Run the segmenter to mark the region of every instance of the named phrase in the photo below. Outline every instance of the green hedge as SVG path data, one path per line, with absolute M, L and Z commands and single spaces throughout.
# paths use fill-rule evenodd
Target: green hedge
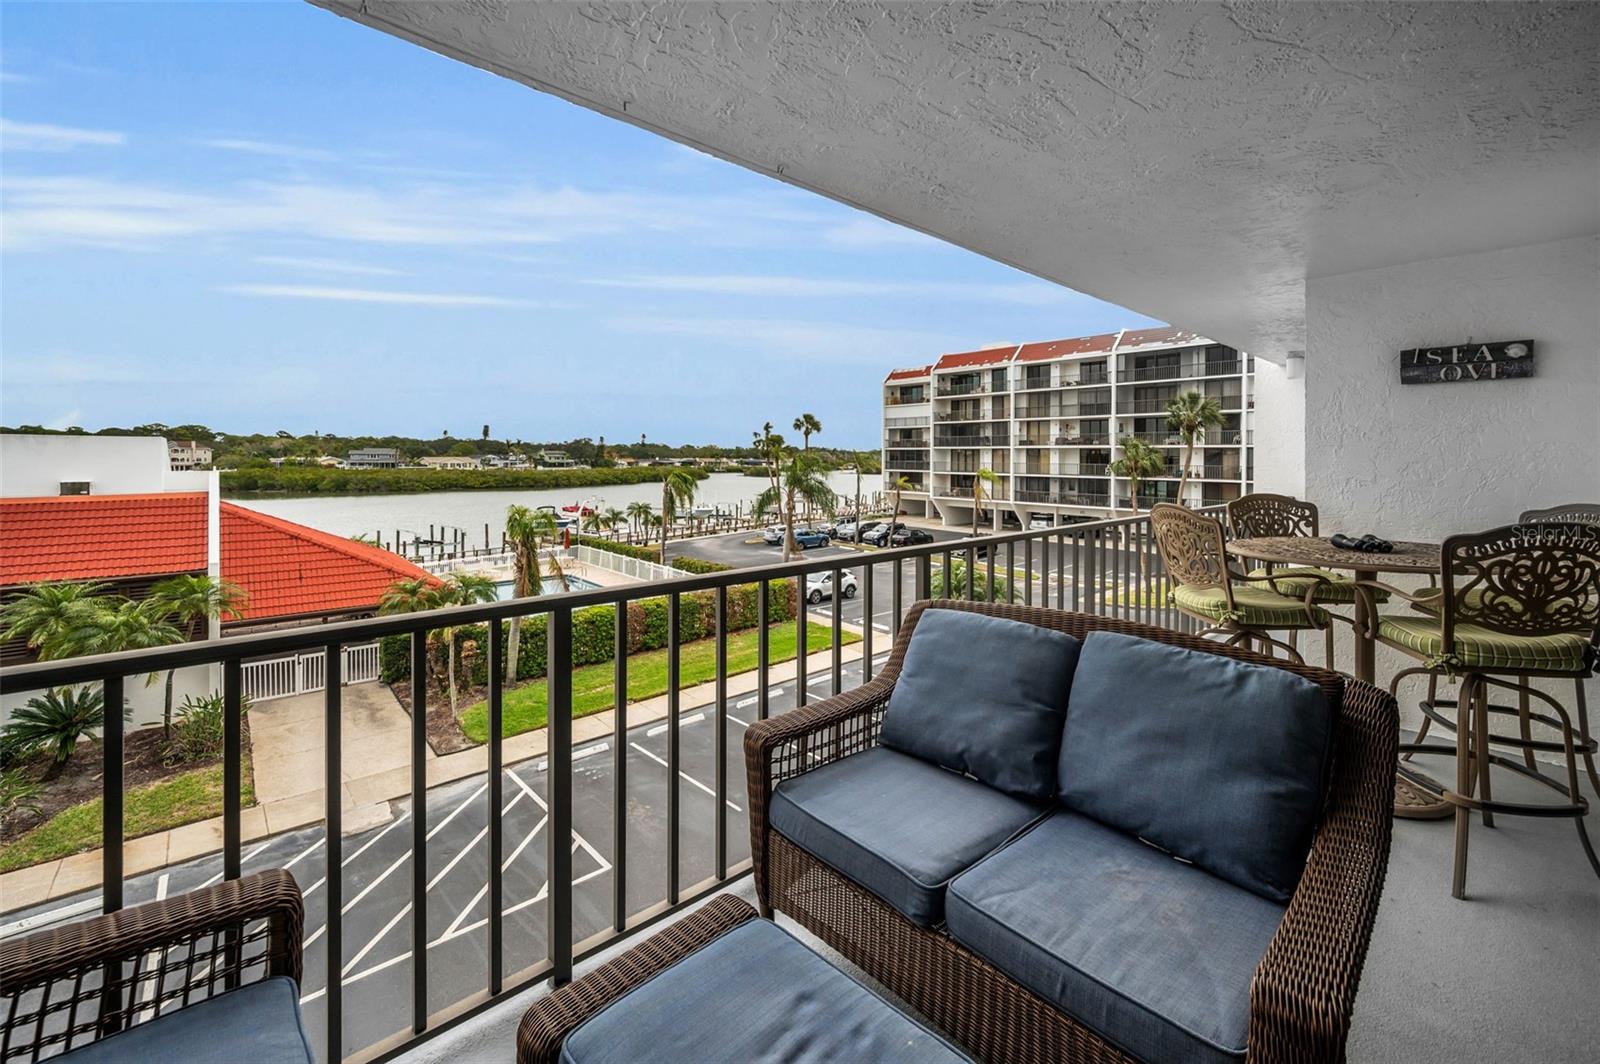
M 669 567 L 694 574 L 707 574 L 727 571 L 731 571 L 735 567 L 727 564 L 685 556 L 673 558 Z
M 573 612 L 573 665 L 599 664 L 613 659 L 615 606 L 602 604 Z M 628 654 L 667 646 L 667 599 L 656 597 L 627 603 Z M 539 614 L 523 618 L 516 679 L 543 678 L 547 669 L 547 614 Z M 692 642 L 715 634 L 715 591 L 701 590 L 680 595 L 679 624 L 681 642 Z M 380 640 L 380 676 L 388 684 L 410 679 L 409 635 L 394 635 Z M 454 639 L 458 649 L 471 642 L 479 651 L 471 657 L 461 677 L 479 685 L 487 682 L 487 629 L 483 624 L 457 627 Z M 728 628 L 730 632 L 756 627 L 758 616 L 757 584 L 728 587 Z M 777 623 L 794 619 L 796 604 L 794 581 L 778 580 L 769 582 L 768 623 Z

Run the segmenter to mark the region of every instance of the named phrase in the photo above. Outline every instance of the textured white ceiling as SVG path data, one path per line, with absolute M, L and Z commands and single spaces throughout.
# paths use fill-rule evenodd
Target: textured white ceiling
M 1075 288 L 1275 359 L 1304 344 L 1304 281 L 1308 277 L 1600 232 L 1600 6 L 1587 3 L 817 3 L 519 3 L 506 0 L 312 0 L 339 13 Z

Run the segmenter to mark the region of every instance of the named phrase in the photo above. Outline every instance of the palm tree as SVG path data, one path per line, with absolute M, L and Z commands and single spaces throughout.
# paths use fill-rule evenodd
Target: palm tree
M 603 529 L 613 532 L 627 520 L 625 512 L 615 507 L 609 507 L 601 513 Z
M 236 619 L 241 616 L 245 598 L 243 591 L 233 583 L 206 575 L 178 575 L 154 584 L 146 601 L 149 607 L 175 626 L 182 634 L 183 641 L 192 641 L 198 634 L 197 627 L 201 621 L 209 622 L 220 618 Z M 175 670 L 168 670 L 166 675 L 163 717 L 163 737 L 170 740 Z
M 1223 426 L 1224 417 L 1219 401 L 1195 391 L 1190 391 L 1175 397 L 1168 402 L 1167 413 L 1168 425 L 1179 435 L 1184 444 L 1183 463 L 1177 495 L 1179 504 L 1187 505 L 1184 489 L 1190 476 L 1193 451 L 1197 442 L 1207 429 Z
M 754 505 L 757 514 L 773 508 L 780 510 L 785 526 L 783 561 L 789 561 L 795 548 L 794 529 L 797 503 L 803 503 L 808 509 L 814 506 L 826 513 L 831 513 L 834 505 L 834 493 L 827 483 L 820 461 L 801 450 L 786 447 L 770 473 L 772 483 L 757 496 Z
M 89 613 L 108 604 L 106 584 L 93 582 L 44 584 L 31 586 L 0 608 L 0 641 L 22 640 L 42 660 L 70 656 L 75 633 Z
M 662 481 L 662 505 L 661 512 L 660 563 L 665 565 L 667 561 L 667 542 L 669 525 L 681 508 L 687 508 L 692 505 L 698 481 L 688 469 L 672 468 L 666 471 Z
M 94 739 L 105 723 L 103 690 L 96 686 L 50 689 L 15 710 L 5 729 L 6 739 L 20 751 L 47 753 L 51 761 L 42 778 L 46 782 L 58 776 L 74 753 L 79 739 Z M 130 712 L 124 707 L 124 718 Z
M 809 435 L 822 432 L 822 424 L 812 413 L 804 413 L 795 419 L 792 425 L 794 430 L 802 435 L 803 444 L 802 449 L 809 450 Z
M 498 589 L 494 581 L 486 575 L 473 573 L 459 573 L 452 576 L 440 590 L 441 605 L 468 605 L 497 601 Z M 447 627 L 443 631 L 446 647 L 449 695 L 452 717 L 457 713 L 456 652 L 456 631 L 454 627 Z
M 1130 505 L 1136 517 L 1139 513 L 1139 489 L 1143 481 L 1160 475 L 1166 471 L 1165 459 L 1159 450 L 1150 444 L 1133 436 L 1127 436 L 1119 441 L 1120 456 L 1108 466 L 1110 472 L 1129 481 Z M 1141 587 L 1148 583 L 1148 564 L 1145 550 L 1137 550 L 1140 565 Z
M 987 493 L 992 497 L 992 491 L 985 491 L 998 483 L 998 476 L 991 470 L 985 467 L 977 470 L 973 477 L 973 536 L 979 535 L 980 529 L 980 515 L 982 503 Z
M 900 507 L 901 492 L 913 490 L 915 486 L 911 480 L 903 474 L 892 480 L 888 485 L 892 493 L 893 501 L 890 519 L 891 528 L 898 518 Z
M 544 541 L 554 539 L 560 533 L 554 515 L 546 510 L 535 510 L 519 504 L 508 507 L 506 519 L 506 537 L 512 547 L 514 565 L 513 598 L 537 597 L 542 591 L 542 577 L 540 571 L 540 554 Z M 506 660 L 506 679 L 516 678 L 520 648 L 521 616 L 513 616 L 510 621 Z
M 645 526 L 647 517 L 653 513 L 650 503 L 638 501 L 627 504 L 626 512 L 630 525 L 630 532 L 641 529 Z

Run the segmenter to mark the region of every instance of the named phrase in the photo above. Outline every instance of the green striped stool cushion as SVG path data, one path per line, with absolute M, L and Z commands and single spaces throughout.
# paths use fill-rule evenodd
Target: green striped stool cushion
M 1264 566 L 1250 571 L 1249 575 L 1253 577 L 1274 576 L 1273 585 L 1262 585 L 1271 591 L 1274 586 L 1278 592 L 1301 599 L 1314 581 L 1295 577 L 1318 576 L 1326 578 L 1332 583 L 1320 585 L 1314 597 L 1313 602 L 1335 604 L 1353 604 L 1356 600 L 1356 588 L 1352 577 L 1329 570 L 1317 568 L 1280 568 L 1270 571 Z M 1374 596 L 1378 603 L 1388 602 L 1388 593 L 1375 589 Z
M 1560 634 L 1540 636 L 1523 636 L 1500 633 L 1472 625 L 1456 625 L 1455 630 L 1455 652 L 1461 666 L 1511 670 L 1583 671 L 1587 640 L 1578 634 Z M 1444 653 L 1444 644 L 1437 619 L 1396 616 L 1381 617 L 1378 635 L 1381 639 L 1412 651 L 1425 659 L 1436 658 Z
M 1249 584 L 1234 584 L 1233 592 L 1237 613 L 1232 619 L 1244 625 L 1275 628 L 1304 628 L 1325 626 L 1328 622 L 1327 612 L 1314 606 L 1310 609 L 1316 624 L 1309 621 L 1303 601 L 1274 593 L 1265 586 Z M 1220 621 L 1227 620 L 1227 603 L 1224 590 L 1220 587 L 1202 588 L 1180 585 L 1173 592 L 1173 598 L 1177 605 L 1193 613 Z

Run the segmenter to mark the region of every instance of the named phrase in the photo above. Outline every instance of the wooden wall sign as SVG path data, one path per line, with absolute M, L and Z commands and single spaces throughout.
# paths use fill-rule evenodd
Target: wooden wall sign
M 1520 340 L 1486 343 L 1469 343 L 1445 347 L 1405 349 L 1400 354 L 1402 384 L 1420 384 L 1494 380 L 1530 377 L 1534 375 L 1534 340 Z

